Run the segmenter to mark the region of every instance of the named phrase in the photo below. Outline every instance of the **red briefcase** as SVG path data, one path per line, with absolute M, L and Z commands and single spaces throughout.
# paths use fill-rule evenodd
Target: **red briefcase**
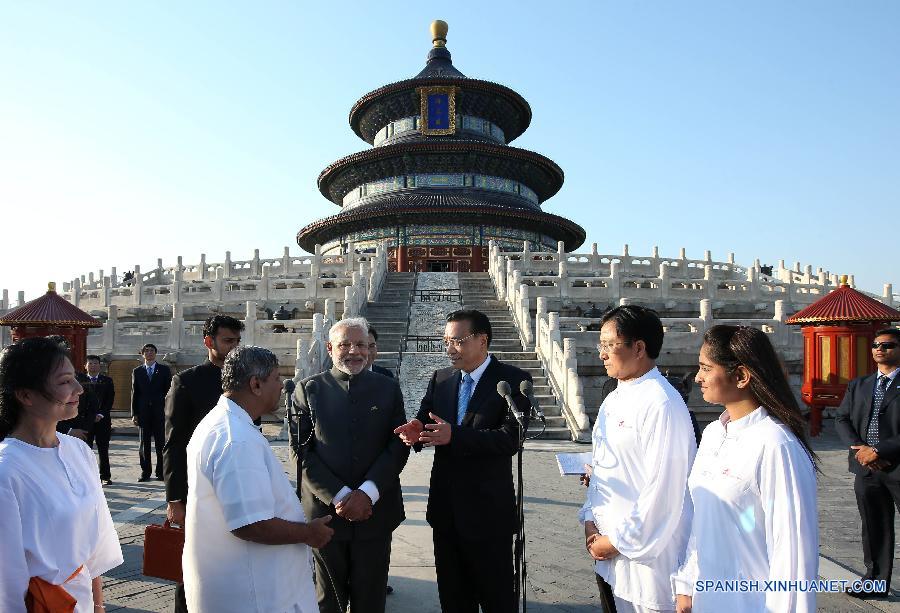
M 145 530 L 144 543 L 143 570 L 144 575 L 178 582 L 182 582 L 182 555 L 185 539 L 184 530 L 180 528 L 173 528 L 167 519 L 163 525 L 153 524 L 147 526 Z

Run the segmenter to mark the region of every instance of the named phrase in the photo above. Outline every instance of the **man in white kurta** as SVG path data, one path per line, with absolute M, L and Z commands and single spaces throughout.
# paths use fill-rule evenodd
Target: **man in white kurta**
M 671 611 L 675 608 L 670 576 L 681 564 L 690 528 L 691 509 L 687 489 L 687 478 L 696 450 L 695 436 L 687 407 L 679 394 L 660 373 L 654 364 L 662 343 L 662 327 L 654 312 L 629 304 L 606 314 L 601 332 L 600 354 L 609 374 L 618 379 L 618 386 L 604 401 L 598 412 L 593 431 L 592 475 L 580 517 L 582 522 L 593 522 L 609 553 L 595 562 L 595 571 L 613 590 L 617 611 Z M 625 319 L 623 330 L 616 330 L 617 313 Z
M 241 347 L 229 354 L 223 369 L 223 387 L 226 393 L 196 428 L 187 447 L 188 493 L 183 571 L 187 605 L 190 611 L 280 612 L 317 613 L 318 609 L 311 573 L 311 554 L 308 546 L 298 542 L 291 544 L 267 544 L 240 538 L 233 533 L 247 526 L 275 518 L 301 524 L 306 522 L 300 501 L 266 439 L 254 425 L 251 414 L 226 395 L 233 369 L 233 354 L 261 348 Z M 276 367 L 274 373 L 275 401 L 280 384 Z
M 748 415 L 730 422 L 727 410 L 705 429 L 689 481 L 694 510 L 693 525 L 685 564 L 674 577 L 676 593 L 692 596 L 693 611 L 697 613 L 723 611 L 730 613 L 791 612 L 807 613 L 816 611 L 815 591 L 799 591 L 796 586 L 816 579 L 818 567 L 818 533 L 815 471 L 811 459 L 803 446 L 790 430 L 760 407 Z M 698 580 L 707 585 L 707 581 L 730 581 L 699 591 L 695 589 Z

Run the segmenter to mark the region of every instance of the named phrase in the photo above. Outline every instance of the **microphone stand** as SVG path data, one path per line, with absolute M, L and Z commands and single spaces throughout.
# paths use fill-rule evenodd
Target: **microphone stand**
M 314 381 L 307 381 L 306 386 L 302 388 L 307 407 L 310 429 L 306 439 L 301 442 L 303 412 L 295 412 L 297 407 L 293 401 L 294 386 L 285 382 L 285 394 L 286 416 L 290 424 L 295 414 L 297 426 L 295 436 L 293 428 L 289 427 L 289 443 L 296 456 L 297 482 L 296 494 L 301 499 L 302 479 L 302 464 L 307 450 L 315 432 L 316 422 L 316 413 L 315 404 L 318 388 L 318 382 Z M 322 564 L 330 582 L 340 612 L 346 612 L 347 608 L 339 596 L 330 568 L 322 558 Z
M 527 568 L 525 550 L 526 541 L 525 536 L 524 493 L 523 460 L 523 456 L 526 428 L 519 421 L 518 426 L 517 463 L 517 494 L 516 498 L 517 528 L 514 549 L 514 575 L 516 583 L 515 590 L 517 606 L 520 599 L 522 604 L 521 611 L 525 613 L 527 605 Z

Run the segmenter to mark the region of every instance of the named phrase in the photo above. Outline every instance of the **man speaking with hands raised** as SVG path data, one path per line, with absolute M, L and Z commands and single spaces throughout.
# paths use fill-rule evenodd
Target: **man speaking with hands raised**
M 517 391 L 522 380 L 532 380 L 527 372 L 501 362 L 487 353 L 492 337 L 490 321 L 486 315 L 476 310 L 459 310 L 448 315 L 443 339 L 452 365 L 433 374 L 417 417 L 394 430 L 407 445 L 436 446 L 426 518 L 433 529 L 436 573 L 441 606 L 443 613 L 475 613 L 480 605 L 483 613 L 509 613 L 517 610 L 514 591 L 512 544 L 517 522 L 511 460 L 518 448 L 518 425 L 510 414 L 506 401 L 497 391 L 497 383 L 504 381 Z M 515 400 L 519 411 L 528 412 L 527 401 L 517 393 Z
M 310 415 L 314 422 L 314 429 L 303 460 L 301 499 L 306 513 L 312 518 L 335 515 L 330 525 L 335 531 L 329 544 L 315 551 L 317 596 L 321 613 L 342 613 L 348 604 L 354 613 L 384 613 L 392 531 L 405 519 L 399 475 L 408 460 L 409 450 L 392 432 L 406 420 L 401 390 L 396 380 L 373 372 L 367 368 L 368 348 L 368 324 L 362 317 L 340 320 L 330 329 L 327 347 L 333 362 L 331 369 L 302 381 L 294 395 L 301 414 Z

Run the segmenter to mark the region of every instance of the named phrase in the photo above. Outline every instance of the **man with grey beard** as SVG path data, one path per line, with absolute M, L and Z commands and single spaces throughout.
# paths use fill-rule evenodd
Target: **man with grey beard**
M 362 317 L 340 320 L 330 330 L 327 346 L 333 365 L 331 369 L 302 381 L 294 394 L 301 413 L 312 416 L 314 428 L 304 456 L 300 494 L 304 509 L 310 518 L 332 516 L 333 539 L 325 546 L 314 551 L 318 602 L 321 613 L 342 613 L 349 604 L 354 613 L 384 613 L 392 531 L 405 519 L 399 476 L 408 458 L 409 450 L 392 432 L 406 421 L 401 391 L 397 381 L 372 372 L 367 368 L 368 346 L 368 324 Z

